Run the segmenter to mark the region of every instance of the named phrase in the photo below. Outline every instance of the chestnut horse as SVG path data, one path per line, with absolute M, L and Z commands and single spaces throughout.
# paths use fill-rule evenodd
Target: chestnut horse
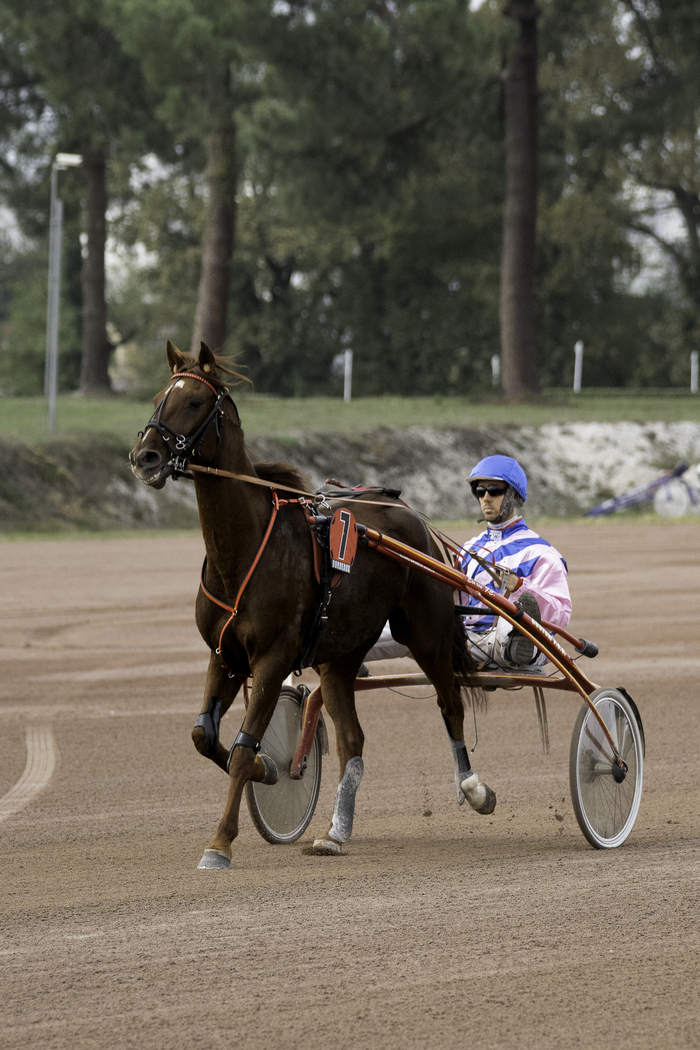
M 274 783 L 277 773 L 273 761 L 260 753 L 260 743 L 273 713 L 282 686 L 306 648 L 324 591 L 314 573 L 313 544 L 317 542 L 294 491 L 308 488 L 302 476 L 287 464 L 253 464 L 247 453 L 238 413 L 224 379 L 234 374 L 203 343 L 198 358 L 183 354 L 169 342 L 166 355 L 173 377 L 154 400 L 156 410 L 130 457 L 133 473 L 151 488 L 162 489 L 168 477 L 184 474 L 188 463 L 241 475 L 245 479 L 195 472 L 194 482 L 207 557 L 196 605 L 196 623 L 211 652 L 202 710 L 191 736 L 198 751 L 230 774 L 228 800 L 215 836 L 205 851 L 199 867 L 229 867 L 232 844 L 238 832 L 239 806 L 246 781 Z M 319 673 L 324 704 L 335 725 L 340 776 L 334 819 L 328 833 L 313 844 L 317 853 L 339 852 L 352 831 L 355 797 L 362 775 L 363 733 L 357 717 L 353 684 L 367 652 L 377 640 L 387 619 L 396 640 L 406 645 L 435 688 L 452 747 L 458 800 L 485 814 L 493 811 L 496 796 L 472 772 L 464 743 L 462 695 L 456 672 L 468 686 L 471 665 L 449 587 L 359 545 L 352 570 L 344 575 L 327 609 L 327 621 L 312 659 Z M 433 556 L 440 556 L 424 522 L 402 503 L 383 497 L 375 503 L 347 502 L 359 521 Z M 241 729 L 230 751 L 219 741 L 219 723 L 249 675 L 253 684 Z

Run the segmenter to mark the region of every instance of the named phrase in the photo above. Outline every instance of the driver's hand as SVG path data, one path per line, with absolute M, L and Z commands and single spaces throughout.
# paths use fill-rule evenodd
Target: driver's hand
M 515 573 L 511 572 L 506 576 L 506 593 L 509 594 L 513 593 L 519 587 L 521 582 L 519 577 Z
M 501 568 L 497 568 L 496 571 L 499 577 L 498 581 L 499 587 L 503 587 L 503 580 L 505 575 L 505 594 L 512 594 L 520 585 L 520 578 L 514 572 L 508 572 Z

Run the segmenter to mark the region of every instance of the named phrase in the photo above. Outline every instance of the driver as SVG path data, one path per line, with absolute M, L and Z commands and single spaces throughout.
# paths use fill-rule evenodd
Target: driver
M 486 530 L 468 541 L 461 549 L 454 566 L 475 581 L 503 594 L 539 623 L 544 619 L 556 626 L 565 627 L 570 619 L 572 607 L 568 586 L 566 563 L 557 550 L 527 526 L 519 512 L 527 496 L 527 478 L 516 459 L 496 454 L 481 460 L 473 469 L 468 479 L 474 495 L 479 501 Z M 460 592 L 459 603 L 466 613 L 463 618 L 471 653 L 478 664 L 494 664 L 508 669 L 541 666 L 547 658 L 523 635 L 502 618 L 489 613 L 465 611 L 471 607 L 485 607 L 467 592 Z M 410 656 L 408 648 L 394 641 L 387 622 L 379 640 L 365 657 L 365 662 Z M 482 561 L 499 577 L 496 582 Z M 364 663 L 359 676 L 370 674 Z
M 462 546 L 455 566 L 470 578 L 495 590 L 512 600 L 527 614 L 538 622 L 545 620 L 563 628 L 570 620 L 572 606 L 568 586 L 566 563 L 557 550 L 527 526 L 519 512 L 527 496 L 527 480 L 524 471 L 515 459 L 499 454 L 481 460 L 473 469 L 468 479 L 474 495 L 478 500 L 487 529 Z M 539 666 L 547 660 L 529 640 L 502 618 L 476 611 L 463 617 L 473 657 L 479 662 L 510 668 Z M 461 592 L 460 601 L 464 609 L 482 604 L 467 592 Z M 483 563 L 497 575 L 496 582 Z

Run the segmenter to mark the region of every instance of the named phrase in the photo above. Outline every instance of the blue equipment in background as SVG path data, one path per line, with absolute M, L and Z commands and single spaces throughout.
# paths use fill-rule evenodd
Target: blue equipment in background
M 601 516 L 613 513 L 635 505 L 653 502 L 656 493 L 670 482 L 681 477 L 690 468 L 686 462 L 680 462 L 670 471 L 665 472 L 652 481 L 644 485 L 634 488 L 628 492 L 609 499 L 588 511 L 586 516 Z M 697 497 L 691 487 L 686 484 L 691 504 L 697 503 Z

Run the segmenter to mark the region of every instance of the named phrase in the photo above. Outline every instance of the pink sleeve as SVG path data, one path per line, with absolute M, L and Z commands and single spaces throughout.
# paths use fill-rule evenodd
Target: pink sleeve
M 521 593 L 531 592 L 537 599 L 543 619 L 559 627 L 566 627 L 571 617 L 572 607 L 566 570 L 559 554 L 553 550 L 548 549 L 537 561 L 529 577 L 524 578 L 522 587 L 512 596 L 515 601 Z

